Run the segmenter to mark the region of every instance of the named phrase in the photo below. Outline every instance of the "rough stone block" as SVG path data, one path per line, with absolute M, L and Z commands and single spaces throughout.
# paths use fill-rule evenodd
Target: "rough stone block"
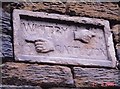
M 56 0 L 59 2 L 39 2 L 31 4 L 32 3 L 24 3 L 23 6 L 25 8 L 21 8 L 25 10 L 36 11 L 45 11 L 51 13 L 49 12 L 60 13 L 66 13 L 66 5 L 59 0 Z M 14 7 L 16 7 L 15 5 Z
M 96 18 L 94 17 L 98 18 L 102 18 L 111 20 L 120 21 L 119 12 L 119 7 L 117 2 L 78 2 L 78 0 L 64 0 L 64 3 L 63 0 L 57 0 L 57 2 L 42 2 L 32 3 L 26 2 L 28 3 L 23 3 L 21 7 L 21 2 L 20 4 L 16 3 L 15 5 L 9 5 L 11 6 L 13 7 L 11 8 L 18 8 L 26 10 L 37 11 L 43 11 L 50 12 L 59 13 L 72 15 L 83 16 L 93 17 Z M 9 8 L 9 6 L 8 6 L 7 11 Z
M 120 43 L 120 24 L 116 24 L 118 25 L 114 25 L 112 28 L 113 33 L 114 37 L 114 42 L 116 43 Z
M 1 41 L 0 45 L 1 49 L 0 48 L 1 55 L 0 57 L 6 58 L 4 57 L 13 57 L 13 52 L 12 43 L 11 39 L 12 40 L 10 35 L 2 34 L 0 34 L 0 41 Z
M 91 17 L 95 17 L 108 19 L 113 20 L 118 20 L 119 21 L 120 20 L 119 13 L 119 7 L 117 3 L 116 1 L 116 3 L 108 2 L 79 2 L 78 4 L 77 0 L 74 0 L 74 2 L 69 2 L 69 0 L 68 0 L 67 4 L 66 2 L 68 9 L 67 8 L 67 13 L 68 13 L 72 15 L 86 16 Z
M 112 69 L 97 68 L 87 68 L 75 67 L 73 68 L 74 74 L 74 78 L 76 87 L 120 87 L 120 70 Z
M 0 27 L 1 25 L 0 34 L 0 57 L 7 58 L 12 58 L 13 56 L 12 40 L 12 32 L 11 25 L 10 20 L 11 22 L 10 18 L 11 20 L 10 15 L 10 14 L 6 12 L 2 9 L 0 7 L 0 12 L 1 10 L 0 15 L 1 13 L 0 18 L 1 18 L 0 21 Z
M 70 68 L 62 66 L 55 66 L 43 65 L 33 64 L 17 63 L 7 63 L 3 65 L 2 70 L 2 80 L 3 84 L 8 85 L 26 85 L 46 87 L 63 87 L 61 86 L 66 87 L 70 87 L 74 86 L 74 82 L 72 76 L 72 74 Z
M 117 44 L 116 47 L 118 59 L 119 63 L 120 61 L 120 44 Z

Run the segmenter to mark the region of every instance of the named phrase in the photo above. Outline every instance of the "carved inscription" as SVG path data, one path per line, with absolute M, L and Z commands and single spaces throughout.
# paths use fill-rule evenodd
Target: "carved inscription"
M 94 66 L 115 67 L 116 63 L 116 61 L 114 49 L 112 40 L 112 36 L 110 31 L 109 22 L 106 20 L 97 19 L 93 18 L 79 17 L 55 14 L 50 14 L 42 12 L 35 12 L 20 10 L 14 10 L 13 16 L 14 34 L 14 50 L 16 58 L 17 59 L 23 61 L 37 62 L 48 63 L 63 64 L 93 66 Z
M 80 57 L 90 59 L 97 59 L 95 58 L 106 60 L 107 58 L 107 54 L 105 44 L 105 40 L 103 37 L 103 30 L 98 28 L 96 29 L 91 27 L 88 29 L 85 27 L 81 25 L 81 26 L 68 25 L 64 24 L 55 23 L 41 22 L 28 20 L 22 19 L 21 22 L 21 28 L 25 30 L 23 30 L 24 38 L 25 38 L 24 41 L 25 44 L 30 44 L 35 46 L 32 46 L 28 48 L 32 51 L 29 53 L 34 54 L 42 55 L 37 53 L 44 53 L 43 55 L 48 56 L 54 56 L 76 57 Z M 26 49 L 26 54 L 29 54 L 27 50 Z M 99 31 L 100 34 L 96 33 Z M 103 43 L 98 43 L 101 42 Z M 100 53 L 100 57 L 99 55 Z M 34 51 L 33 49 L 34 48 Z M 37 52 L 34 52 L 35 51 Z

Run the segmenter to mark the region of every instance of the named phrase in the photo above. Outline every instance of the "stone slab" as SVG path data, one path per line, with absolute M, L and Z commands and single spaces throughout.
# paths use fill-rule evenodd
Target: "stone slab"
M 112 88 L 116 87 L 120 87 L 120 70 L 112 69 L 98 68 L 87 68 L 75 67 L 73 68 L 74 74 L 74 78 L 76 87 L 98 87 L 98 88 L 103 87 L 114 87 Z M 106 88 L 108 89 L 110 88 Z
M 74 86 L 74 82 L 72 76 L 72 74 L 70 68 L 62 66 L 58 66 L 42 65 L 35 64 L 19 63 L 15 63 L 9 62 L 5 64 L 2 67 L 2 83 L 5 85 L 15 85 L 19 86 L 20 85 L 25 86 L 23 85 L 39 86 L 46 88 L 49 87 L 70 87 Z
M 89 66 L 110 67 L 116 67 L 116 62 L 115 51 L 114 51 L 112 35 L 110 31 L 109 23 L 107 20 L 91 18 L 83 17 L 78 17 L 63 15 L 56 14 L 52 14 L 41 12 L 35 12 L 24 10 L 19 10 L 15 9 L 13 12 L 13 17 L 14 37 L 14 47 L 15 59 L 19 61 L 39 62 L 44 63 L 62 64 L 67 65 L 76 65 Z

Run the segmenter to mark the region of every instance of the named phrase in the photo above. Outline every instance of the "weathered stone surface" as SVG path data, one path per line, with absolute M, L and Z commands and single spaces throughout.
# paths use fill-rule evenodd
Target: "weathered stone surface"
M 57 0 L 59 2 L 45 2 L 29 3 L 22 3 L 22 6 L 21 3 L 13 4 L 10 6 L 13 8 L 18 8 L 26 10 L 37 11 L 43 11 L 57 13 L 72 15 L 85 16 L 91 17 L 102 18 L 112 20 L 120 21 L 119 14 L 119 7 L 117 1 L 116 3 L 108 2 L 69 2 L 69 0 L 68 1 L 66 0 L 68 2 L 63 2 L 60 0 L 59 1 Z M 10 8 L 9 6 L 7 10 Z
M 0 57 L 4 57 L 2 58 L 9 57 L 13 57 L 13 53 L 12 42 L 12 32 L 10 20 L 11 18 L 10 19 L 10 14 L 6 12 L 0 8 L 0 12 L 1 10 L 0 15 L 0 19 L 1 17 L 0 22 L 0 27 L 1 25 L 0 34 Z
M 1 66 L 2 64 L 0 60 L 0 85 L 2 85 L 2 79 L 1 76 L 2 76 L 1 70 L 2 70 L 2 67 Z M 1 60 L 1 59 L 0 59 Z
M 117 52 L 116 50 L 117 54 L 116 52 L 117 56 L 119 63 L 119 69 L 120 67 L 120 43 L 116 45 L 116 48 Z
M 51 14 L 42 12 L 34 12 L 23 10 L 19 10 L 15 9 L 13 15 L 14 36 L 14 48 L 16 59 L 17 60 L 21 61 L 40 62 L 53 63 L 57 64 L 76 65 L 95 66 L 114 67 L 116 66 L 116 62 L 115 53 L 112 40 L 112 35 L 110 31 L 109 23 L 107 20 L 91 18 L 83 17 L 72 17 L 64 15 L 55 14 Z
M 69 88 L 65 87 L 67 88 L 63 87 L 56 87 L 54 88 L 48 88 L 51 89 L 79 89 L 77 88 Z M 81 89 L 81 88 L 80 87 L 80 89 Z
M 11 36 L 9 35 L 4 34 L 0 34 L 0 39 L 1 43 L 0 46 L 1 47 L 0 51 L 2 55 L 0 56 L 3 57 L 13 57 L 13 52 L 12 47 Z
M 100 3 L 102 2 L 89 2 L 91 3 L 87 2 L 85 2 L 81 3 L 83 2 L 77 3 L 79 2 L 75 3 L 70 3 L 72 2 L 69 3 L 68 1 L 68 6 L 69 10 L 68 8 L 68 13 L 72 15 L 77 15 L 84 16 L 95 17 L 108 19 L 115 20 L 120 20 L 119 15 L 119 5 L 118 7 L 117 3 L 106 2 Z
M 114 87 L 116 86 L 112 87 L 111 86 L 109 87 L 99 87 L 95 88 L 91 87 L 87 87 L 81 88 L 83 87 L 79 88 L 66 88 L 68 87 L 64 88 L 61 87 L 57 88 L 48 88 L 51 89 L 119 89 L 120 87 Z
M 2 85 L 1 84 L 0 89 L 43 89 L 41 87 L 33 86 L 20 86 L 8 85 Z
M 9 62 L 9 63 L 4 64 L 2 68 L 2 80 L 3 84 L 8 85 L 31 85 L 45 87 L 58 87 L 56 86 L 62 87 L 60 86 L 68 87 L 72 87 L 74 84 L 70 68 L 62 66 L 55 66 L 43 65 L 33 64 L 17 63 L 13 63 Z
M 112 69 L 97 68 L 87 68 L 75 67 L 73 68 L 74 74 L 74 78 L 76 87 L 112 87 L 117 86 L 115 87 L 120 87 L 120 70 Z
M 31 4 L 31 3 L 24 4 L 24 8 L 22 9 L 26 10 L 39 11 L 53 12 L 60 13 L 65 13 L 66 11 L 66 5 L 60 1 L 61 2 L 47 2 L 35 3 Z
M 13 9 L 16 8 L 28 10 L 35 11 L 44 11 L 49 12 L 60 13 L 72 15 L 86 16 L 91 17 L 104 18 L 110 20 L 114 20 L 119 21 L 119 8 L 117 3 L 108 2 L 104 3 L 91 2 L 91 3 L 86 2 L 82 3 L 83 2 L 78 3 L 80 2 L 75 3 L 71 2 L 70 4 L 69 0 L 66 4 L 66 2 L 60 2 L 62 1 L 57 2 L 40 2 L 34 3 L 30 2 L 32 3 L 25 2 L 9 3 L 5 4 L 7 3 L 2 3 L 4 10 L 8 11 L 9 13 L 11 8 Z
M 120 43 L 120 24 L 116 24 L 118 25 L 114 25 L 112 28 L 113 33 L 114 37 L 114 42 L 116 43 Z

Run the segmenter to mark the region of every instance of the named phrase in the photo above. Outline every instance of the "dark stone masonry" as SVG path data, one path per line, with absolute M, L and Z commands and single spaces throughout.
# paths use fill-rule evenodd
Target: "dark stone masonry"
M 11 2 L 2 2 L 2 7 L 0 10 L 1 16 L 0 24 L 1 28 L 0 33 L 0 46 L 2 47 L 0 50 L 0 56 L 3 62 L 0 66 L 2 69 L 1 71 L 2 85 L 0 85 L 0 89 L 87 89 L 93 89 L 91 88 L 98 89 L 120 89 L 120 30 L 120 26 L 119 7 L 118 2 L 70 2 L 66 0 L 66 2 L 62 2 L 62 0 L 59 0 L 59 2 L 34 2 L 36 3 L 28 2 L 17 2 L 19 3 Z M 103 38 L 100 39 L 101 43 L 97 44 L 96 37 L 97 31 L 99 31 L 99 36 L 104 37 L 102 33 L 104 33 L 104 26 L 101 24 L 97 24 L 96 20 L 94 25 L 88 24 L 88 27 L 91 26 L 95 28 L 90 29 L 86 27 L 83 31 L 74 30 L 72 29 L 78 25 L 79 19 L 76 19 L 76 23 L 77 25 L 71 26 L 70 30 L 73 30 L 72 32 L 67 32 L 69 39 L 68 39 L 66 34 L 61 32 L 60 34 L 64 34 L 63 37 L 68 40 L 64 41 L 63 39 L 61 42 L 55 42 L 51 39 L 56 37 L 58 40 L 61 39 L 59 34 L 52 36 L 48 40 L 34 39 L 34 33 L 30 38 L 30 36 L 23 41 L 19 36 L 25 36 L 22 34 L 16 35 L 17 37 L 14 36 L 16 29 L 14 28 L 13 11 L 16 9 L 37 12 L 41 12 L 50 14 L 59 14 L 60 16 L 68 16 L 70 21 L 70 24 L 75 22 L 69 18 L 74 17 L 83 17 L 93 19 L 98 19 L 101 21 L 106 21 L 111 24 L 109 26 L 111 37 L 113 37 L 113 41 L 109 41 L 107 46 L 102 45 L 107 41 L 103 41 Z M 66 45 L 72 37 L 73 46 L 80 44 L 80 46 L 83 46 L 83 50 L 85 46 L 87 55 L 93 55 L 86 57 L 83 51 L 83 55 L 75 53 L 71 53 L 77 51 L 68 51 L 72 55 L 69 55 L 65 52 L 61 51 L 61 53 L 58 53 L 53 46 L 52 42 L 57 44 L 61 43 Z M 87 44 L 93 43 L 91 41 L 95 41 L 97 46 L 101 44 L 101 52 L 99 52 L 102 55 L 93 56 L 98 52 L 90 52 L 87 50 L 93 48 L 93 44 L 89 46 Z M 75 61 L 73 60 L 69 62 L 68 59 L 61 60 L 51 59 L 60 56 L 68 58 L 68 56 L 73 57 L 86 58 L 86 61 Z M 94 58 L 93 62 L 98 61 L 104 64 L 98 65 L 93 65 L 89 59 L 89 57 Z M 22 18 L 21 22 L 27 23 L 28 20 L 30 24 L 29 19 L 33 19 L 26 16 L 19 17 Z M 44 28 L 44 22 L 50 20 L 40 20 L 44 30 L 49 31 L 49 27 Z M 55 26 L 61 27 L 65 27 L 69 24 L 63 25 L 67 22 L 61 21 L 61 23 Z M 21 44 L 21 48 L 20 48 L 14 44 L 16 40 L 14 39 L 20 39 L 18 43 Z M 27 46 L 25 47 L 27 50 L 24 50 L 24 42 L 27 44 L 32 51 L 29 51 Z M 36 61 L 38 57 L 33 57 L 39 55 L 45 60 L 40 59 L 39 61 Z M 82 23 L 83 27 L 79 27 L 80 29 L 85 27 L 86 21 L 82 20 L 85 23 Z M 110 44 L 113 46 L 111 51 L 107 48 Z M 102 52 L 107 55 L 108 56 L 103 56 Z M 43 56 L 47 56 L 49 57 L 44 59 Z M 21 33 L 25 29 L 20 29 Z M 30 59 L 29 59 L 31 55 L 34 56 Z M 60 19 L 62 20 L 66 18 L 64 17 Z M 44 49 L 44 45 L 48 45 Z M 55 57 L 51 57 L 54 53 Z M 38 33 L 42 34 L 42 31 Z M 57 31 L 58 28 L 54 29 Z M 89 21 L 93 23 L 92 20 Z M 16 47 L 18 49 L 16 52 Z M 22 58 L 25 59 L 26 60 L 22 60 Z M 109 38 L 109 34 L 107 37 Z M 96 59 L 93 57 L 97 57 Z M 55 19 L 56 17 L 52 18 Z M 80 33 L 81 35 L 77 34 Z M 111 56 L 109 56 L 112 55 L 112 59 Z M 110 33 L 105 33 L 108 34 Z M 16 55 L 17 52 L 17 57 Z M 28 54 L 27 53 L 28 50 Z M 110 51 L 110 55 L 109 52 Z

